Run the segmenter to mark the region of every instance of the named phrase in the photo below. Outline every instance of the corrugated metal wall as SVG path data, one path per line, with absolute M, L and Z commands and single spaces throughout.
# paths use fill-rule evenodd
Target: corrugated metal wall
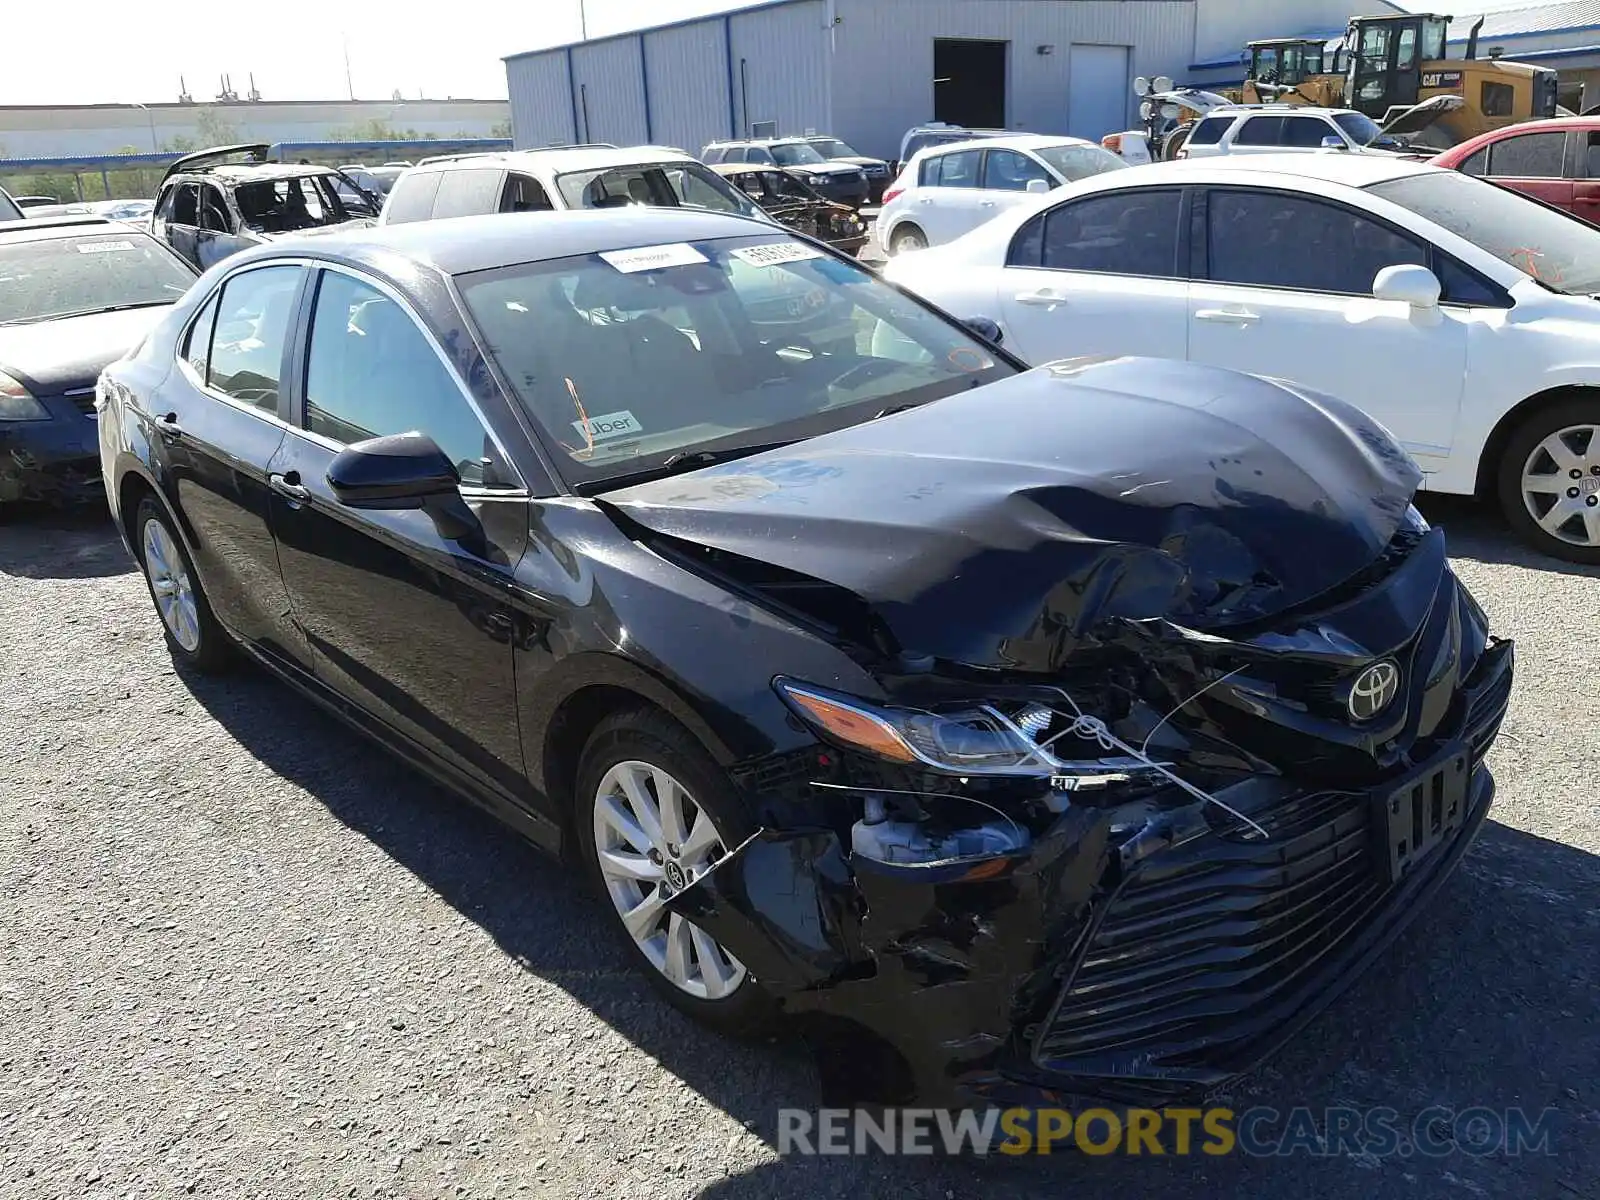
M 625 146 L 650 142 L 641 61 L 640 38 L 630 37 L 596 42 L 572 49 L 575 94 L 578 106 L 579 142 L 607 142 Z
M 568 79 L 566 54 L 559 49 L 540 54 L 524 56 L 508 61 L 506 65 L 514 141 L 519 149 L 558 143 L 569 143 L 577 140 Z
M 730 83 L 723 22 L 719 18 L 644 35 L 651 91 L 653 139 L 660 144 L 680 147 L 696 155 L 708 141 L 730 137 Z
M 808 127 L 826 131 L 829 124 L 827 4 L 822 0 L 807 1 L 733 16 L 730 23 L 735 82 L 735 107 L 741 136 L 749 136 L 753 124 L 774 121 L 779 135 L 802 134 Z
M 1193 51 L 1196 15 L 1195 0 L 915 0 L 836 0 L 839 23 L 833 70 L 834 131 L 865 154 L 896 158 L 904 130 L 933 118 L 933 42 L 937 37 L 1009 41 L 1007 114 L 1009 127 L 1035 132 L 1078 133 L 1097 138 L 1110 130 L 1074 129 L 1067 100 L 1070 46 L 1079 43 L 1129 47 L 1130 75 L 1182 74 Z M 1137 111 L 1129 78 L 1123 127 L 1132 126 Z M 1054 47 L 1048 55 L 1037 53 L 1038 46 Z

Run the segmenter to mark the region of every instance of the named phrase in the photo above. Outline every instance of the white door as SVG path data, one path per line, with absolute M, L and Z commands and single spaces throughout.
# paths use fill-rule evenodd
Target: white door
M 1126 190 L 1097 194 L 1058 205 L 1025 224 L 1013 242 L 997 299 L 1007 346 L 1031 365 L 1081 355 L 1142 355 L 1183 360 L 1187 350 L 1188 287 L 1177 262 L 1181 191 L 1175 188 Z
M 909 219 L 923 230 L 930 245 L 938 245 L 952 240 L 982 222 L 984 193 L 981 187 L 982 149 L 972 149 L 933 156 L 923 165 L 918 189 Z
M 1426 244 L 1346 207 L 1312 197 L 1242 190 L 1211 190 L 1206 200 L 1209 278 L 1190 283 L 1189 357 L 1194 361 L 1297 382 L 1359 406 L 1391 430 L 1408 451 L 1424 460 L 1449 454 L 1462 396 L 1471 311 L 1446 303 L 1429 311 L 1377 300 L 1370 294 L 1374 278 L 1386 265 L 1428 264 Z
M 1129 73 L 1129 48 L 1121 45 L 1076 44 L 1071 46 L 1069 60 L 1067 121 L 1069 134 L 1098 142 L 1105 134 L 1120 131 L 1128 126 L 1132 80 Z

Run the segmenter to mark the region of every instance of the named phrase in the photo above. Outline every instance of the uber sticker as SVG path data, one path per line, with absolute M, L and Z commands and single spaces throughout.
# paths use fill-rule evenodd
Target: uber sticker
M 798 242 L 779 242 L 739 248 L 729 252 L 731 256 L 751 266 L 766 267 L 825 257 L 819 250 Z
M 597 441 L 632 434 L 640 434 L 644 432 L 643 428 L 630 411 L 620 411 L 571 422 L 580 437 Z
M 137 247 L 130 241 L 123 240 L 119 241 L 109 241 L 77 243 L 76 247 L 78 252 L 84 254 L 126 251 L 134 251 Z
M 680 243 L 599 253 L 601 258 L 621 273 L 635 273 L 662 268 L 707 263 L 706 257 L 691 245 Z

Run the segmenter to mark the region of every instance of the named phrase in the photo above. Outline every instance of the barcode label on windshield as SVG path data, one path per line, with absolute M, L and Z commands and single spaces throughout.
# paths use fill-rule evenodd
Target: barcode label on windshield
M 76 243 L 77 252 L 84 254 L 101 253 L 135 250 L 135 245 L 130 241 L 124 240 L 120 241 L 105 241 Z
M 738 248 L 731 251 L 731 256 L 751 266 L 763 267 L 774 266 L 823 257 L 821 251 L 799 242 L 783 242 Z
M 599 253 L 601 258 L 621 273 L 635 273 L 662 268 L 707 263 L 706 257 L 691 245 L 681 243 Z

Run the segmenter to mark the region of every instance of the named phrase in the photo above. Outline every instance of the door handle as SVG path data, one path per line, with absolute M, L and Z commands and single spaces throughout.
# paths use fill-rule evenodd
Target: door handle
M 1198 321 L 1242 325 L 1253 325 L 1262 320 L 1258 314 L 1245 310 L 1213 309 L 1201 309 L 1194 314 Z
M 980 202 L 979 206 L 983 208 L 994 208 L 996 202 L 992 200 L 985 200 Z
M 178 442 L 183 435 L 183 431 L 177 420 L 176 413 L 169 413 L 163 416 L 156 417 L 153 422 L 158 434 L 165 443 L 172 444 Z
M 299 472 L 292 471 L 282 474 L 269 474 L 268 480 L 269 488 L 295 505 L 308 501 L 311 497 L 310 491 L 299 483 Z
M 1023 305 L 1053 307 L 1067 303 L 1068 297 L 1054 289 L 1046 288 L 1041 288 L 1034 291 L 1018 293 L 1014 298 L 1016 302 Z
M 919 204 L 926 206 L 933 204 L 933 199 L 927 196 L 919 198 Z

